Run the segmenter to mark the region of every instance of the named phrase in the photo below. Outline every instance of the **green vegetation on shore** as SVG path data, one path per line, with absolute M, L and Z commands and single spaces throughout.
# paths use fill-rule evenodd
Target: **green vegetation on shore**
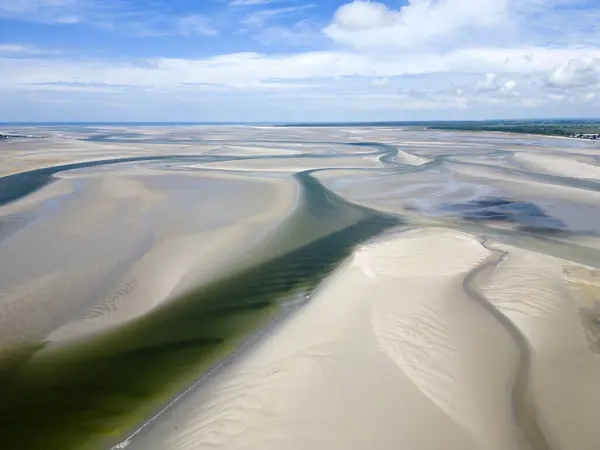
M 309 123 L 283 124 L 278 126 L 287 127 L 384 127 L 423 128 L 435 130 L 462 131 L 479 131 L 545 135 L 595 140 L 600 140 L 600 119 L 588 119 L 582 120 L 559 119 L 555 120 L 501 120 L 479 121 L 397 121 L 363 122 Z
M 442 130 L 473 131 L 504 132 L 510 133 L 532 134 L 587 139 L 596 140 L 600 139 L 600 120 L 566 120 L 544 121 L 503 121 L 443 122 L 428 125 L 429 129 Z

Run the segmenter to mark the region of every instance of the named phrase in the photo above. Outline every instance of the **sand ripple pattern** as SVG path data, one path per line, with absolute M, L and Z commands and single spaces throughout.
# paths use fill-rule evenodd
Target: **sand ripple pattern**
M 531 352 L 530 390 L 542 431 L 553 449 L 579 449 L 592 450 L 598 447 L 597 427 L 598 423 L 596 411 L 600 400 L 600 390 L 596 387 L 600 374 L 600 358 L 593 352 L 583 326 L 577 300 L 570 288 L 570 281 L 564 277 L 563 269 L 572 265 L 567 261 L 512 247 L 499 245 L 494 246 L 509 254 L 484 289 L 484 294 L 508 319 L 516 325 L 526 338 Z
M 361 248 L 340 272 L 327 282 L 318 295 L 287 324 L 211 386 L 189 399 L 146 435 L 133 442 L 134 448 L 166 448 L 185 450 L 208 448 L 225 449 L 326 448 L 331 449 L 400 448 L 505 449 L 528 448 L 513 418 L 509 392 L 518 363 L 518 350 L 502 326 L 483 308 L 461 291 L 462 281 L 468 272 L 487 259 L 489 252 L 475 238 L 448 230 L 420 230 L 401 234 L 396 238 Z M 450 267 L 438 277 L 417 267 Z M 435 429 L 436 433 L 413 433 L 420 423 Z
M 133 448 L 190 450 L 195 449 L 300 449 L 307 448 L 352 449 L 376 448 L 447 449 L 596 449 L 596 410 L 600 397 L 596 386 L 600 371 L 600 360 L 590 350 L 572 294 L 574 282 L 588 272 L 566 261 L 522 249 L 491 242 L 448 229 L 418 229 L 359 247 L 350 261 L 324 285 L 315 298 L 278 331 L 230 368 L 219 380 L 192 395 L 154 428 L 133 442 Z M 563 276 L 565 264 L 570 266 L 571 281 Z M 430 432 L 414 433 L 423 423 Z M 471 283 L 467 292 L 462 288 L 465 281 Z M 576 410 L 578 420 L 569 420 Z M 537 436 L 530 427 L 539 428 Z M 525 383 L 521 390 L 515 383 Z

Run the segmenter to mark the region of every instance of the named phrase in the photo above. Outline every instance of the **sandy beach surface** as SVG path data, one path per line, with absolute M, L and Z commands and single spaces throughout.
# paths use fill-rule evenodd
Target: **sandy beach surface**
M 511 416 L 510 387 L 518 360 L 518 352 L 510 338 L 490 314 L 461 290 L 464 278 L 487 259 L 490 253 L 471 237 L 448 230 L 414 230 L 357 250 L 352 259 L 322 286 L 315 298 L 267 340 L 194 398 L 190 396 L 179 408 L 132 448 L 300 449 L 313 447 L 333 449 L 400 448 L 497 449 L 520 449 L 518 430 Z
M 5 447 L 12 449 L 337 450 L 390 449 L 431 450 L 597 450 L 600 446 L 600 199 L 600 142 L 495 133 L 452 132 L 388 127 L 61 126 L 11 128 L 22 137 L 0 141 L 0 431 Z

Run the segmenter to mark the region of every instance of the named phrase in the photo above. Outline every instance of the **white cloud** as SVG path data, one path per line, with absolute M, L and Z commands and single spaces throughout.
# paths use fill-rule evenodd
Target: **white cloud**
M 584 101 L 589 102 L 594 101 L 592 100 L 596 99 L 597 95 L 595 92 L 590 92 L 585 94 L 584 95 Z
M 336 12 L 334 16 L 334 24 L 342 30 L 353 31 L 357 31 L 373 29 L 378 29 L 392 26 L 396 23 L 396 18 L 398 13 L 390 10 L 383 4 L 358 0 L 341 6 Z
M 27 46 L 15 44 L 0 44 L 0 53 L 30 53 L 30 48 Z
M 4 0 L 0 2 L 0 17 L 18 18 L 43 22 L 58 23 L 76 23 L 80 21 L 79 13 L 85 5 L 81 0 Z
M 217 34 L 217 29 L 213 24 L 211 18 L 200 14 L 173 14 L 160 8 L 155 5 L 137 9 L 134 2 L 127 0 L 0 0 L 0 18 L 16 19 L 20 20 L 54 24 L 73 24 L 77 23 L 125 35 L 144 36 L 155 36 L 176 35 L 191 36 L 196 35 L 213 36 Z
M 378 1 L 355 0 L 339 7 L 324 33 L 338 44 L 362 51 L 385 50 L 420 51 L 424 48 L 436 48 L 440 51 L 477 45 L 517 48 L 525 44 L 532 45 L 561 47 L 570 46 L 584 46 L 597 47 L 600 34 L 600 3 L 592 0 L 408 0 L 408 4 L 402 7 L 394 8 Z
M 201 59 L 158 58 L 145 60 L 139 63 L 96 60 L 72 61 L 60 58 L 38 60 L 34 58 L 0 59 L 0 70 L 5 85 L 25 85 L 29 83 L 52 82 L 103 82 L 109 84 L 137 86 L 176 86 L 182 83 L 204 82 L 226 85 L 257 84 L 271 80 L 337 79 L 342 77 L 390 78 L 414 75 L 456 79 L 464 78 L 466 74 L 483 73 L 483 80 L 474 80 L 475 91 L 483 92 L 502 89 L 499 74 L 510 73 L 511 79 L 503 78 L 508 82 L 518 76 L 543 80 L 571 57 L 584 58 L 590 56 L 600 59 L 600 50 L 578 49 L 569 50 L 561 49 L 531 48 L 505 50 L 492 48 L 477 48 L 454 51 L 443 54 L 432 53 L 412 54 L 399 58 L 348 52 L 320 51 L 281 55 L 267 55 L 256 53 L 236 53 Z M 431 78 L 423 78 L 432 83 Z
M 486 73 L 485 76 L 485 80 L 481 81 L 476 85 L 475 90 L 478 92 L 482 93 L 494 91 L 498 89 L 497 82 L 497 75 L 493 73 Z
M 314 5 L 308 4 L 308 5 L 285 7 L 281 8 L 265 9 L 250 13 L 241 20 L 242 24 L 257 27 L 262 27 L 268 22 L 279 17 L 297 13 L 303 10 L 314 7 Z
M 510 80 L 506 82 L 505 82 L 501 89 L 500 88 L 500 92 L 505 94 L 509 94 L 514 91 L 515 88 L 517 84 L 518 83 L 514 80 Z
M 579 57 L 581 58 L 571 58 L 549 75 L 548 79 L 549 83 L 552 87 L 561 88 L 591 87 L 600 84 L 600 58 Z
M 41 49 L 35 46 L 19 44 L 0 44 L 0 54 L 17 55 L 28 55 L 51 54 L 55 54 L 60 52 L 53 50 Z
M 360 49 L 366 49 L 376 47 L 402 47 L 407 48 L 436 43 L 447 43 L 448 38 L 458 38 L 467 31 L 472 33 L 508 22 L 508 0 L 409 0 L 408 5 L 397 9 L 391 9 L 382 3 L 360 0 L 356 0 L 340 7 L 336 12 L 332 22 L 324 31 L 334 41 Z
M 318 28 L 315 27 L 313 23 L 308 20 L 300 20 L 292 25 L 284 26 L 280 24 L 269 25 L 257 30 L 254 26 L 250 31 L 252 38 L 259 40 L 263 43 L 269 45 L 303 46 L 316 44 L 324 41 L 324 37 Z

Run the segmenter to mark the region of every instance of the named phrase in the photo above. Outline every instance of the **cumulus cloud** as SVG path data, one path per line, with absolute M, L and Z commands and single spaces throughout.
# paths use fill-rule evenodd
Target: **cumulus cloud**
M 600 84 L 600 58 L 582 58 L 570 58 L 548 76 L 548 81 L 551 86 L 557 88 L 567 88 L 592 87 Z
M 516 80 L 512 79 L 502 82 L 496 73 L 486 73 L 483 80 L 476 83 L 473 90 L 477 95 L 482 94 L 486 94 L 490 98 L 508 97 L 512 95 L 518 95 L 515 91 L 517 84 Z
M 336 12 L 332 22 L 324 31 L 334 41 L 357 48 L 388 47 L 411 47 L 434 43 L 440 43 L 450 37 L 456 38 L 466 31 L 474 32 L 478 29 L 482 29 L 506 23 L 508 15 L 508 0 L 409 0 L 409 4 L 398 9 L 390 9 L 383 3 L 361 0 L 356 0 L 342 6 Z
M 487 73 L 484 80 L 477 83 L 475 90 L 480 93 L 490 92 L 498 89 L 497 82 L 497 75 L 493 73 Z
M 516 88 L 517 82 L 514 80 L 510 80 L 506 82 L 505 82 L 501 88 L 500 91 L 502 93 L 508 95 L 514 92 L 515 86 Z
M 336 12 L 334 16 L 334 24 L 342 30 L 353 31 L 358 31 L 383 28 L 395 25 L 396 14 L 398 13 L 388 9 L 384 4 L 358 0 L 341 6 Z

